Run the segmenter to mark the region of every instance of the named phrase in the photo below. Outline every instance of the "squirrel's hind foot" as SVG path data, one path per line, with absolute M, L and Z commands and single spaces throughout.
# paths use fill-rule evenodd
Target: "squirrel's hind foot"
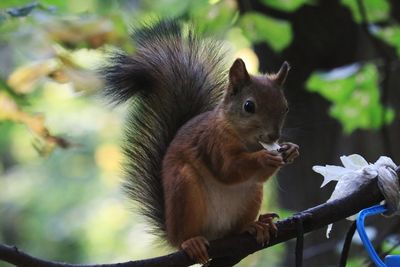
M 257 243 L 262 244 L 260 245 L 264 246 L 264 244 L 269 244 L 269 243 L 271 236 L 277 237 L 277 232 L 278 230 L 273 220 L 280 217 L 275 213 L 266 213 L 268 214 L 263 214 L 259 216 L 258 220 L 250 223 L 245 227 L 243 232 L 248 232 L 256 238 Z
M 197 236 L 184 241 L 181 245 L 181 247 L 190 258 L 198 263 L 200 263 L 204 265 L 202 266 L 207 266 L 209 262 L 210 258 L 209 257 L 207 248 L 209 247 L 209 243 L 207 239 L 205 237 L 201 236 Z

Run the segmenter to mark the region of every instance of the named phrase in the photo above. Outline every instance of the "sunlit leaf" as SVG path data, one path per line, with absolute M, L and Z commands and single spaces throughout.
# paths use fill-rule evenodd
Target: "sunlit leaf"
M 99 78 L 95 73 L 95 69 L 96 67 L 102 59 L 103 54 L 92 50 L 82 49 L 72 52 L 58 48 L 56 45 L 55 49 L 57 52 L 55 58 L 27 64 L 16 69 L 9 77 L 7 82 L 9 87 L 19 94 L 26 94 L 31 92 L 38 87 L 41 81 L 46 78 L 50 78 L 60 83 L 64 83 L 71 82 L 75 90 L 78 91 L 93 92 L 101 88 L 101 82 Z
M 387 26 L 389 27 L 380 28 L 376 28 L 373 32 L 374 34 L 396 48 L 397 55 L 400 56 L 400 26 Z
M 99 78 L 93 71 L 81 69 L 67 68 L 63 69 L 65 76 L 68 77 L 69 81 L 72 82 L 73 86 L 76 91 L 94 92 L 100 89 L 102 85 L 102 84 L 101 80 Z
M 6 82 L 1 79 L 0 80 L 0 91 L 2 91 L 11 98 L 19 105 L 26 103 L 26 99 L 25 95 L 23 95 L 16 93 L 14 89 L 9 86 Z
M 113 22 L 105 18 L 101 18 L 94 16 L 79 16 L 81 17 L 76 17 L 56 19 L 50 17 L 43 21 L 43 26 L 53 40 L 67 45 L 73 47 L 81 45 L 88 45 L 91 47 L 95 48 L 100 46 L 107 42 L 112 42 L 116 38 L 113 32 Z
M 0 91 L 0 121 L 10 121 L 26 125 L 31 132 L 41 139 L 42 143 L 43 142 L 41 146 L 36 145 L 35 148 L 40 148 L 47 151 L 52 151 L 55 146 L 66 148 L 70 147 L 70 143 L 64 139 L 57 136 L 51 135 L 49 131 L 45 125 L 45 118 L 41 115 L 31 115 L 21 110 L 13 99 L 8 96 L 4 93 Z
M 280 10 L 287 11 L 293 11 L 300 7 L 301 6 L 307 3 L 312 3 L 315 1 L 309 0 L 261 0 L 261 2 L 267 5 L 275 8 Z
M 54 60 L 44 60 L 46 61 L 41 61 L 27 64 L 16 69 L 9 77 L 7 82 L 9 86 L 13 88 L 17 93 L 24 94 L 29 93 L 36 88 L 39 81 L 44 77 L 53 72 L 58 68 L 58 63 Z
M 352 66 L 340 72 L 345 73 L 347 70 L 347 76 L 341 77 L 334 77 L 333 73 L 319 74 L 313 74 L 307 82 L 307 86 L 309 91 L 318 93 L 332 102 L 332 106 L 330 110 L 330 115 L 340 121 L 346 133 L 350 133 L 356 129 L 377 129 L 381 127 L 385 124 L 389 124 L 394 120 L 395 114 L 393 110 L 382 106 L 380 102 L 379 85 L 378 79 L 379 77 L 378 72 L 375 66 L 371 64 L 367 64 L 361 68 Z
M 73 51 L 66 51 L 68 50 L 57 48 L 57 58 L 62 62 L 61 66 L 54 72 L 50 76 L 56 81 L 63 83 L 67 82 L 71 82 L 75 90 L 78 91 L 93 92 L 99 89 L 102 85 L 101 81 L 97 75 L 95 71 L 97 67 L 104 58 L 104 54 L 94 50 L 85 49 L 81 49 Z
M 386 20 L 389 16 L 390 8 L 389 4 L 387 0 L 363 0 L 362 2 L 365 8 L 368 21 L 371 22 L 376 22 L 382 20 Z M 341 0 L 342 4 L 346 6 L 351 10 L 353 17 L 356 22 L 362 22 L 362 16 L 361 18 L 360 8 L 358 4 L 359 1 L 353 0 Z
M 245 13 L 239 20 L 239 24 L 243 30 L 244 34 L 254 43 L 259 42 L 267 42 L 275 51 L 280 51 L 284 48 L 291 42 L 292 38 L 291 29 L 290 24 L 284 21 L 278 20 L 256 13 Z
M 199 32 L 207 32 L 207 34 L 220 35 L 224 35 L 231 26 L 236 18 L 237 10 L 235 1 L 220 1 L 216 3 L 211 3 L 207 1 L 203 0 L 201 1 L 192 1 L 188 7 L 189 16 L 194 23 Z
M 96 69 L 104 60 L 104 52 L 96 49 L 88 49 L 84 48 L 72 50 L 67 50 L 59 46 L 55 47 L 56 52 L 56 56 L 61 62 L 64 66 L 69 67 L 75 68 L 92 69 Z

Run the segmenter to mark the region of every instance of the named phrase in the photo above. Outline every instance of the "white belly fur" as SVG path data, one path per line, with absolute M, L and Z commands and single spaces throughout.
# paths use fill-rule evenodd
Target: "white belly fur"
M 239 184 L 229 185 L 223 184 L 210 177 L 210 179 L 205 179 L 205 189 L 207 193 L 207 217 L 204 231 L 207 239 L 212 240 L 226 235 L 235 225 L 243 215 L 244 211 L 249 208 L 250 200 L 249 195 L 254 195 L 254 193 L 257 188 L 257 184 L 254 179 L 250 179 L 247 181 Z

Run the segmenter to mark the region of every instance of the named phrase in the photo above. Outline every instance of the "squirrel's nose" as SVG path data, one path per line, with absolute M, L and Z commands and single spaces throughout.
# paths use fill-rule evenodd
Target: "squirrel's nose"
M 271 133 L 267 135 L 268 139 L 272 142 L 274 142 L 278 140 L 280 136 L 278 133 Z

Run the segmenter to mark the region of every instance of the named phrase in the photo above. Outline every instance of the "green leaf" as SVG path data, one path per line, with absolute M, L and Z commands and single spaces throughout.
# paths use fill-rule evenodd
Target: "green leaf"
M 316 73 L 311 76 L 307 83 L 307 90 L 318 93 L 333 103 L 330 109 L 330 115 L 342 123 L 343 128 L 346 133 L 350 133 L 357 129 L 379 129 L 382 125 L 391 123 L 395 119 L 395 114 L 392 109 L 383 107 L 380 102 L 379 85 L 379 76 L 376 67 L 372 64 L 368 64 L 357 70 L 354 66 L 348 68 L 346 77 L 332 78 L 332 73 Z M 341 72 L 346 74 L 346 71 Z
M 395 47 L 396 49 L 397 55 L 400 56 L 400 26 L 390 26 L 383 28 L 379 28 L 375 31 L 373 33 L 379 38 L 380 38 L 389 44 Z
M 279 20 L 268 17 L 260 14 L 254 13 L 248 13 L 239 18 L 239 25 L 243 30 L 245 35 L 250 41 L 254 43 L 259 42 L 265 42 L 269 44 L 275 51 L 280 51 L 286 47 L 291 42 L 292 38 L 292 34 L 290 24 L 284 21 Z
M 227 1 L 220 1 L 215 3 L 213 2 L 203 0 L 201 1 L 192 1 L 189 6 L 188 12 L 191 19 L 194 23 L 199 32 L 204 32 L 208 34 L 217 35 L 224 35 L 229 29 L 232 25 L 237 13 L 236 7 Z
M 385 20 L 389 17 L 390 7 L 387 1 L 388 0 L 362 0 L 365 8 L 366 10 L 366 14 L 369 22 L 376 22 L 381 20 Z M 341 0 L 342 4 L 346 6 L 351 10 L 353 17 L 356 22 L 360 23 L 362 20 L 359 7 L 356 0 Z
M 182 15 L 185 11 L 187 11 L 191 1 L 169 0 L 160 1 L 144 0 L 142 4 L 149 11 L 150 18 L 154 17 L 178 17 Z M 199 5 L 203 4 L 206 1 L 202 0 L 200 1 L 194 1 L 196 2 L 200 2 Z
M 27 0 L 23 1 L 19 0 L 4 0 L 0 1 L 0 8 L 7 8 L 20 6 L 25 5 L 31 4 L 32 2 L 31 0 Z
M 277 9 L 284 11 L 294 11 L 300 7 L 301 6 L 308 3 L 309 4 L 311 4 L 315 1 L 305 0 L 262 0 L 261 2 L 264 4 Z

